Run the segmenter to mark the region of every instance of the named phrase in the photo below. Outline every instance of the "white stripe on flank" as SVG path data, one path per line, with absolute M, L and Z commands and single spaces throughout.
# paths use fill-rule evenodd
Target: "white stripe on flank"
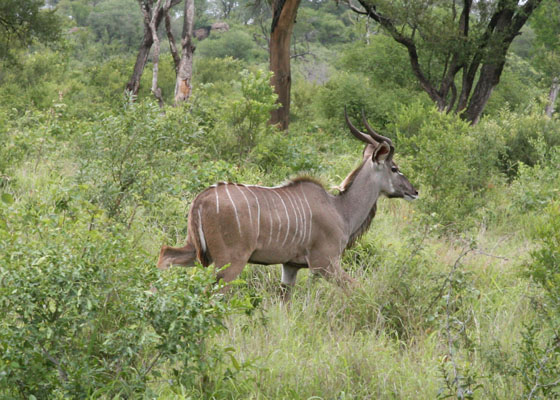
M 260 204 L 257 196 L 252 190 L 250 187 L 246 187 L 249 191 L 254 197 L 256 201 L 257 207 L 257 244 L 258 242 L 258 241 L 260 233 Z
M 275 204 L 274 197 L 272 197 L 273 208 L 275 212 L 278 222 L 278 231 L 276 240 L 277 242 L 280 240 L 281 226 L 281 219 L 277 208 Z M 271 193 L 276 193 L 272 190 L 270 190 Z
M 252 219 L 252 215 L 251 206 L 249 202 L 247 197 L 243 191 L 240 186 L 244 186 L 242 185 L 235 185 L 237 189 L 238 189 L 245 199 L 248 209 L 251 228 L 253 224 Z
M 205 239 L 202 227 L 202 223 L 200 207 L 198 210 L 198 216 L 199 220 L 198 229 L 199 238 L 203 252 L 206 252 L 207 248 Z
M 219 200 L 218 191 L 218 187 L 215 187 L 215 191 L 216 203 L 216 211 L 218 215 L 219 213 Z
M 224 186 L 226 190 L 227 195 L 229 198 L 234 209 L 234 211 L 238 227 L 239 233 L 241 233 L 241 226 L 237 210 L 236 206 L 229 192 L 227 183 Z
M 308 209 L 310 214 L 309 219 L 310 222 L 309 227 L 309 233 L 307 236 L 307 240 L 308 242 L 311 238 L 312 230 L 312 221 L 313 215 L 312 210 L 309 204 L 308 200 L 302 187 L 302 185 L 300 185 L 300 190 L 303 196 Z
M 299 204 L 298 205 L 298 209 L 300 212 L 302 216 L 303 222 L 303 229 L 300 240 L 301 240 L 301 244 L 304 244 L 304 240 L 307 233 L 307 222 L 306 215 L 303 203 L 301 196 L 296 196 L 296 198 Z
M 281 196 L 273 190 L 272 192 L 277 196 L 279 197 L 284 207 L 286 213 L 287 219 L 287 229 L 285 237 L 282 243 L 282 246 L 284 246 L 288 237 L 290 229 L 290 217 L 285 203 Z
M 267 244 L 267 246 L 270 245 L 272 238 L 273 223 L 272 214 L 272 209 L 271 209 L 267 194 L 268 193 L 264 193 L 263 196 L 266 202 L 267 206 L 267 214 L 269 218 L 269 234 Z
M 303 231 L 301 237 L 301 244 L 304 245 L 305 243 L 305 238 L 307 234 L 307 219 L 305 207 L 301 198 L 301 196 L 296 197 L 299 203 L 298 209 L 300 210 L 303 220 Z
M 296 221 L 296 225 L 294 234 L 290 243 L 292 243 L 296 240 L 298 235 L 299 235 L 299 227 L 300 223 L 299 221 L 300 217 L 295 200 L 296 199 L 292 200 L 292 194 L 287 190 L 286 189 L 286 193 L 289 200 L 292 205 L 292 207 Z

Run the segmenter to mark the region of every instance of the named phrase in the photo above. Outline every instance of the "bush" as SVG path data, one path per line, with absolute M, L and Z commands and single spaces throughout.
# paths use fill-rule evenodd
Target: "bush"
M 221 89 L 224 85 L 226 89 L 230 89 L 230 82 L 232 81 L 232 77 L 237 76 L 242 70 L 244 63 L 240 60 L 229 57 L 223 58 L 195 58 L 195 62 L 193 78 L 196 82 L 201 84 L 216 83 L 220 85 L 216 85 L 216 89 Z M 222 92 L 228 92 L 228 90 L 223 90 Z
M 518 164 L 522 163 L 529 166 L 533 166 L 543 160 L 542 157 L 547 155 L 535 146 L 537 140 L 541 140 L 545 143 L 546 147 L 560 146 L 560 121 L 544 117 L 541 110 L 534 108 L 527 113 L 511 113 L 503 110 L 495 120 L 483 119 L 478 129 L 485 131 L 492 132 L 495 137 L 503 138 L 505 150 L 500 157 L 500 164 L 502 171 L 512 178 L 516 176 L 518 172 Z
M 207 340 L 222 327 L 222 320 L 235 309 L 221 300 L 213 271 L 209 269 L 195 269 L 189 274 L 183 269 L 174 269 L 161 275 L 153 265 L 153 258 L 148 256 L 126 235 L 127 229 L 113 222 L 107 224 L 102 210 L 83 202 L 79 196 L 79 188 L 71 188 L 67 199 L 54 202 L 49 196 L 23 201 L 5 193 L 0 204 L 0 301 L 0 398 L 44 398 L 135 397 L 150 390 L 152 383 L 161 376 L 172 379 L 176 386 L 200 387 L 208 371 L 214 371 L 225 352 L 207 346 Z
M 213 33 L 206 39 L 198 44 L 197 50 L 197 54 L 203 57 L 212 58 L 220 58 L 231 57 L 235 59 L 253 62 L 259 60 L 265 61 L 266 57 L 266 53 L 255 45 L 253 38 L 247 33 L 243 31 L 234 29 L 227 32 L 221 33 Z
M 535 150 L 533 159 L 536 160 L 534 165 L 530 166 L 520 162 L 518 166 L 518 176 L 511 186 L 513 204 L 519 210 L 523 212 L 538 210 L 542 210 L 552 201 L 558 198 L 560 191 L 560 146 L 550 147 L 542 139 L 531 141 L 531 145 Z
M 92 200 L 108 211 L 110 217 L 118 217 L 122 220 L 131 220 L 137 207 L 157 203 L 158 199 L 170 187 L 176 170 L 187 171 L 192 170 L 193 164 L 189 161 L 181 165 L 181 161 L 188 160 L 191 147 L 196 141 L 196 135 L 200 134 L 196 121 L 184 116 L 184 109 L 170 110 L 166 116 L 161 116 L 159 107 L 153 103 L 129 103 L 121 113 L 99 115 L 91 126 L 85 126 L 88 130 L 82 133 L 78 139 L 78 159 L 80 170 L 77 177 L 78 183 L 89 186 Z M 130 207 L 127 216 L 122 212 Z
M 398 139 L 396 144 L 399 160 L 406 160 L 403 170 L 410 180 L 419 186 L 420 198 L 418 205 L 428 223 L 438 225 L 443 231 L 459 233 L 476 225 L 483 213 L 486 200 L 484 196 L 495 178 L 500 147 L 492 136 L 482 133 L 475 134 L 468 124 L 456 116 L 443 114 L 432 107 L 428 108 L 418 104 L 410 107 L 406 107 L 397 115 L 393 126 L 397 133 Z
M 318 106 L 323 116 L 329 120 L 343 121 L 344 106 L 346 108 L 353 121 L 361 120 L 361 110 L 364 110 L 369 121 L 377 129 L 384 129 L 397 109 L 404 104 L 409 104 L 419 97 L 410 96 L 410 90 L 406 88 L 395 88 L 387 89 L 378 86 L 376 81 L 367 75 L 358 73 L 338 72 L 319 90 L 319 101 Z
M 208 95 L 213 92 L 213 85 L 207 85 L 195 94 L 192 116 L 200 122 L 201 127 L 204 131 L 202 140 L 204 144 L 202 153 L 213 158 L 217 158 L 228 161 L 233 159 L 237 162 L 247 159 L 248 154 L 260 139 L 272 133 L 274 129 L 267 124 L 270 117 L 270 111 L 277 107 L 276 100 L 277 96 L 270 84 L 270 73 L 259 70 L 252 72 L 244 70 L 239 74 L 239 81 L 233 83 L 233 92 L 226 102 L 223 97 Z
M 560 203 L 556 201 L 548 206 L 538 233 L 540 248 L 531 253 L 531 260 L 525 265 L 524 270 L 540 290 L 542 294 L 535 299 L 534 303 L 538 317 L 532 324 L 526 327 L 520 347 L 522 358 L 519 370 L 526 393 L 530 397 L 551 399 L 560 397 L 560 382 L 558 378 L 560 374 Z

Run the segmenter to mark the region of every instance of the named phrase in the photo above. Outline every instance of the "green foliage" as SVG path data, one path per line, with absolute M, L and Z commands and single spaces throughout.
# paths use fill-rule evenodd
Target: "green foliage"
M 503 143 L 504 149 L 500 157 L 500 168 L 510 177 L 515 177 L 519 163 L 532 166 L 539 162 L 546 160 L 552 153 L 545 152 L 546 149 L 560 145 L 560 122 L 554 119 L 543 118 L 542 111 L 533 107 L 527 112 L 522 114 L 503 111 L 493 120 L 483 121 L 480 125 L 480 130 L 489 132 Z M 542 141 L 542 146 L 536 145 Z
M 130 103 L 120 114 L 99 115 L 88 131 L 84 132 L 79 138 L 80 170 L 78 181 L 91 189 L 92 200 L 108 211 L 110 216 L 125 219 L 134 219 L 136 207 L 156 203 L 169 184 L 169 175 L 181 158 L 188 154 L 188 143 L 192 138 L 191 133 L 197 134 L 196 126 L 186 121 L 179 130 L 176 124 L 181 123 L 176 113 L 168 118 L 161 118 L 159 107 L 152 103 Z M 128 215 L 120 214 L 128 208 Z
M 93 32 L 97 40 L 107 44 L 117 41 L 123 45 L 126 50 L 136 49 L 142 36 L 143 28 L 143 16 L 137 2 L 133 0 L 112 0 L 110 1 L 103 1 L 96 5 L 91 11 L 88 16 L 87 24 Z
M 208 339 L 222 328 L 223 319 L 233 311 L 233 306 L 223 301 L 215 282 L 213 270 L 197 269 L 186 275 L 183 269 L 160 274 L 153 265 L 153 258 L 137 247 L 135 241 L 128 237 L 126 227 L 108 221 L 103 211 L 86 202 L 80 187 L 69 187 L 66 181 L 50 182 L 66 188 L 65 193 L 55 189 L 45 196 L 25 199 L 4 192 L 0 206 L 0 312 L 3 316 L 0 325 L 0 394 L 6 398 L 100 397 L 134 397 L 149 390 L 149 383 L 170 372 L 177 385 L 198 386 L 209 371 L 214 371 L 225 352 L 207 344 Z
M 243 61 L 230 57 L 226 57 L 224 58 L 196 58 L 195 61 L 193 77 L 194 81 L 200 84 L 214 83 L 217 90 L 223 88 L 222 92 L 227 92 L 230 88 L 229 84 L 231 81 L 233 76 L 237 76 L 243 69 Z
M 277 107 L 276 100 L 277 96 L 270 84 L 270 73 L 259 70 L 252 72 L 243 69 L 239 75 L 239 81 L 232 82 L 232 90 L 226 102 L 223 97 L 210 96 L 215 89 L 213 84 L 206 85 L 203 90 L 195 94 L 193 113 L 205 127 L 204 146 L 211 149 L 214 154 L 222 159 L 235 159 L 239 161 L 245 159 L 251 150 L 260 140 L 273 132 L 273 128 L 267 125 L 270 111 Z
M 75 21 L 78 26 L 85 26 L 87 23 L 88 17 L 91 12 L 93 8 L 92 2 L 88 0 L 60 0 L 57 5 L 57 11 L 58 13 L 67 17 L 71 17 Z
M 38 0 L 3 0 L 0 4 L 0 60 L 7 59 L 14 61 L 12 50 L 27 46 L 35 40 L 48 44 L 58 40 L 61 32 L 61 22 L 58 17 L 53 11 L 40 9 L 44 6 L 44 1 Z
M 390 115 L 394 114 L 399 107 L 421 101 L 429 103 L 418 87 L 410 68 L 407 54 L 391 39 L 384 35 L 376 35 L 368 45 L 358 42 L 346 48 L 337 62 L 337 66 L 343 71 L 335 74 L 320 90 L 320 108 L 324 117 L 340 120 L 346 105 L 349 115 L 359 116 L 363 108 L 371 123 L 378 128 L 383 128 L 391 119 Z
M 531 17 L 530 24 L 535 33 L 535 44 L 532 50 L 534 57 L 533 63 L 537 69 L 546 74 L 545 82 L 549 85 L 553 78 L 558 77 L 560 70 L 559 66 L 560 60 L 558 53 L 558 49 L 560 49 L 560 29 L 556 22 L 560 16 L 560 8 L 557 2 L 546 0 L 542 4 L 534 13 Z
M 457 117 L 440 113 L 432 108 L 426 108 L 420 105 L 403 108 L 393 124 L 398 136 L 397 144 L 400 157 L 406 157 L 405 174 L 420 187 L 421 199 L 418 206 L 429 223 L 436 224 L 445 231 L 459 233 L 476 225 L 483 212 L 486 201 L 485 195 L 496 174 L 500 146 L 493 136 L 484 132 L 476 133 L 469 129 L 469 125 Z
M 344 108 L 346 105 L 349 116 L 356 116 L 361 115 L 361 110 L 363 109 L 372 125 L 379 127 L 384 127 L 389 121 L 389 115 L 392 114 L 400 103 L 400 94 L 398 90 L 387 91 L 377 90 L 368 77 L 360 74 L 350 74 L 345 72 L 341 72 L 332 77 L 319 91 L 319 105 L 321 113 L 325 119 L 343 121 Z
M 229 102 L 225 110 L 225 116 L 230 122 L 233 129 L 233 133 L 237 141 L 238 152 L 241 157 L 254 147 L 260 135 L 270 134 L 273 130 L 267 124 L 270 117 L 270 111 L 278 107 L 276 100 L 277 96 L 270 84 L 271 73 L 258 70 L 254 74 L 244 70 L 240 75 L 240 81 L 242 98 Z
M 64 85 L 59 84 L 59 79 L 62 80 L 66 69 L 66 65 L 61 52 L 48 50 L 43 52 L 30 55 L 20 62 L 19 65 L 8 66 L 4 70 L 0 82 L 0 105 L 7 107 L 14 108 L 21 112 L 28 110 L 33 107 L 44 109 L 50 107 L 59 98 L 59 94 L 65 92 Z
M 224 33 L 213 33 L 207 38 L 199 43 L 197 47 L 197 54 L 207 58 L 220 58 L 231 57 L 235 59 L 253 62 L 258 61 L 264 61 L 266 54 L 263 50 L 257 47 L 252 37 L 245 31 L 234 28 Z
M 539 87 L 542 79 L 542 77 L 528 61 L 514 54 L 508 56 L 505 68 L 500 79 L 500 83 L 492 93 L 484 110 L 484 116 L 492 115 L 496 118 L 506 110 L 517 111 L 522 116 L 531 105 L 528 103 L 528 99 L 537 99 L 542 91 Z
M 337 63 L 341 69 L 366 75 L 377 86 L 386 90 L 393 90 L 400 87 L 407 88 L 412 91 L 419 89 L 410 67 L 410 62 L 407 53 L 402 47 L 395 43 L 393 39 L 383 34 L 373 36 L 369 44 L 358 42 L 346 47 Z
M 526 393 L 532 398 L 543 398 L 551 399 L 560 397 L 560 382 L 558 378 L 560 374 L 560 310 L 560 203 L 554 201 L 548 207 L 538 231 L 538 239 L 540 248 L 531 253 L 531 259 L 525 266 L 525 272 L 542 291 L 542 295 L 535 299 L 535 306 L 538 318 L 525 329 L 520 349 L 522 355 L 520 371 Z
M 300 7 L 298 11 L 297 22 L 294 27 L 294 34 L 297 41 L 298 36 L 309 43 L 318 42 L 325 46 L 330 46 L 349 41 L 350 32 L 346 28 L 344 23 L 340 17 L 331 13 L 326 13 L 320 9 L 316 10 L 309 7 Z
M 533 166 L 529 166 L 522 163 L 518 164 L 518 176 L 511 186 L 512 194 L 513 192 L 512 200 L 517 209 L 523 212 L 534 211 L 539 211 L 546 207 L 552 200 L 557 199 L 560 191 L 560 147 L 548 147 L 542 138 L 532 142 L 532 146 L 535 150 L 534 155 L 536 162 Z

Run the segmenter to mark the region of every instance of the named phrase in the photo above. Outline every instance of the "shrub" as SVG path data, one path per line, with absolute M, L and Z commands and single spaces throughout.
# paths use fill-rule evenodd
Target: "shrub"
M 418 104 L 405 108 L 397 115 L 393 126 L 397 133 L 398 139 L 396 144 L 400 160 L 406 159 L 403 169 L 410 180 L 419 186 L 420 198 L 417 204 L 429 224 L 436 224 L 446 232 L 461 232 L 477 224 L 483 212 L 486 201 L 484 196 L 496 174 L 496 167 L 498 160 L 499 149 L 491 135 L 474 134 L 467 123 L 456 116 L 443 114 L 432 107 L 428 108 Z
M 243 66 L 243 61 L 229 57 L 223 58 L 196 58 L 194 67 L 195 71 L 193 75 L 193 79 L 200 84 L 214 83 L 218 83 L 216 90 L 225 85 L 228 89 L 233 76 L 237 76 L 242 70 Z
M 206 39 L 198 44 L 197 50 L 197 54 L 209 58 L 220 58 L 231 57 L 235 59 L 254 62 L 256 60 L 265 60 L 266 56 L 265 52 L 257 47 L 252 37 L 246 32 L 234 29 L 223 33 L 213 33 Z
M 558 398 L 560 394 L 560 382 L 558 378 L 560 374 L 560 205 L 559 201 L 554 201 L 548 207 L 538 233 L 540 248 L 532 252 L 530 261 L 524 266 L 524 270 L 540 290 L 542 294 L 535 299 L 534 303 L 538 317 L 532 324 L 526 327 L 520 347 L 521 353 L 521 364 L 519 370 L 528 398 Z
M 270 111 L 277 107 L 276 100 L 277 96 L 270 84 L 270 73 L 259 70 L 252 72 L 244 70 L 239 74 L 239 81 L 233 83 L 233 92 L 227 102 L 223 98 L 206 94 L 213 92 L 213 85 L 205 85 L 195 96 L 192 112 L 193 117 L 199 121 L 203 131 L 204 153 L 211 157 L 228 160 L 233 159 L 238 162 L 247 159 L 248 154 L 260 139 L 270 134 L 274 130 L 267 123 L 270 117 Z
M 78 138 L 78 159 L 80 170 L 77 178 L 79 183 L 89 186 L 92 200 L 100 205 L 109 212 L 109 216 L 123 219 L 132 218 L 136 207 L 157 202 L 159 196 L 168 188 L 179 161 L 186 155 L 198 132 L 196 122 L 184 117 L 180 118 L 177 111 L 171 112 L 169 116 L 161 116 L 159 107 L 153 103 L 130 103 L 121 113 L 99 115 L 91 127 Z M 192 168 L 192 164 L 188 162 L 179 169 L 186 171 Z M 133 209 L 126 216 L 121 213 L 129 206 Z
M 149 257 L 126 235 L 127 229 L 115 223 L 105 224 L 103 211 L 80 200 L 78 188 L 73 188 L 65 201 L 30 199 L 26 201 L 4 195 L 0 204 L 0 321 L 0 397 L 48 398 L 63 397 L 81 398 L 92 397 L 133 397 L 150 390 L 151 382 L 162 376 L 172 379 L 177 385 L 198 387 L 209 370 L 213 371 L 225 352 L 207 346 L 207 339 L 222 328 L 222 321 L 235 307 L 221 300 L 212 269 L 195 269 L 188 273 L 183 269 L 173 269 L 160 274 Z
M 548 147 L 542 138 L 535 141 L 531 141 L 531 146 L 535 149 L 534 156 L 536 162 L 532 167 L 521 162 L 518 164 L 518 176 L 511 186 L 513 204 L 519 210 L 523 212 L 534 210 L 541 210 L 547 206 L 551 201 L 557 198 L 560 192 L 560 146 Z
M 535 146 L 537 140 L 541 140 L 546 144 L 546 148 L 560 145 L 560 121 L 544 117 L 541 110 L 533 108 L 528 113 L 511 113 L 503 110 L 495 120 L 483 120 L 480 125 L 481 130 L 491 132 L 497 137 L 504 141 L 505 148 L 503 153 L 500 157 L 500 164 L 502 171 L 512 178 L 516 176 L 518 171 L 518 166 L 520 162 L 531 167 L 542 160 L 546 154 L 539 150 L 543 150 Z

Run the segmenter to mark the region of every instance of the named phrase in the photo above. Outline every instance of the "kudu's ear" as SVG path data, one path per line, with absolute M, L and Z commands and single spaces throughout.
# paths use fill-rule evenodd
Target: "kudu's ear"
M 369 145 L 369 144 L 365 146 L 363 153 L 363 157 L 364 161 L 366 159 L 373 158 L 373 155 L 376 149 L 377 148 L 372 145 Z
M 377 163 L 381 163 L 385 162 L 389 155 L 391 151 L 390 147 L 386 142 L 382 142 L 376 149 L 374 152 L 373 156 L 373 160 L 377 162 Z

